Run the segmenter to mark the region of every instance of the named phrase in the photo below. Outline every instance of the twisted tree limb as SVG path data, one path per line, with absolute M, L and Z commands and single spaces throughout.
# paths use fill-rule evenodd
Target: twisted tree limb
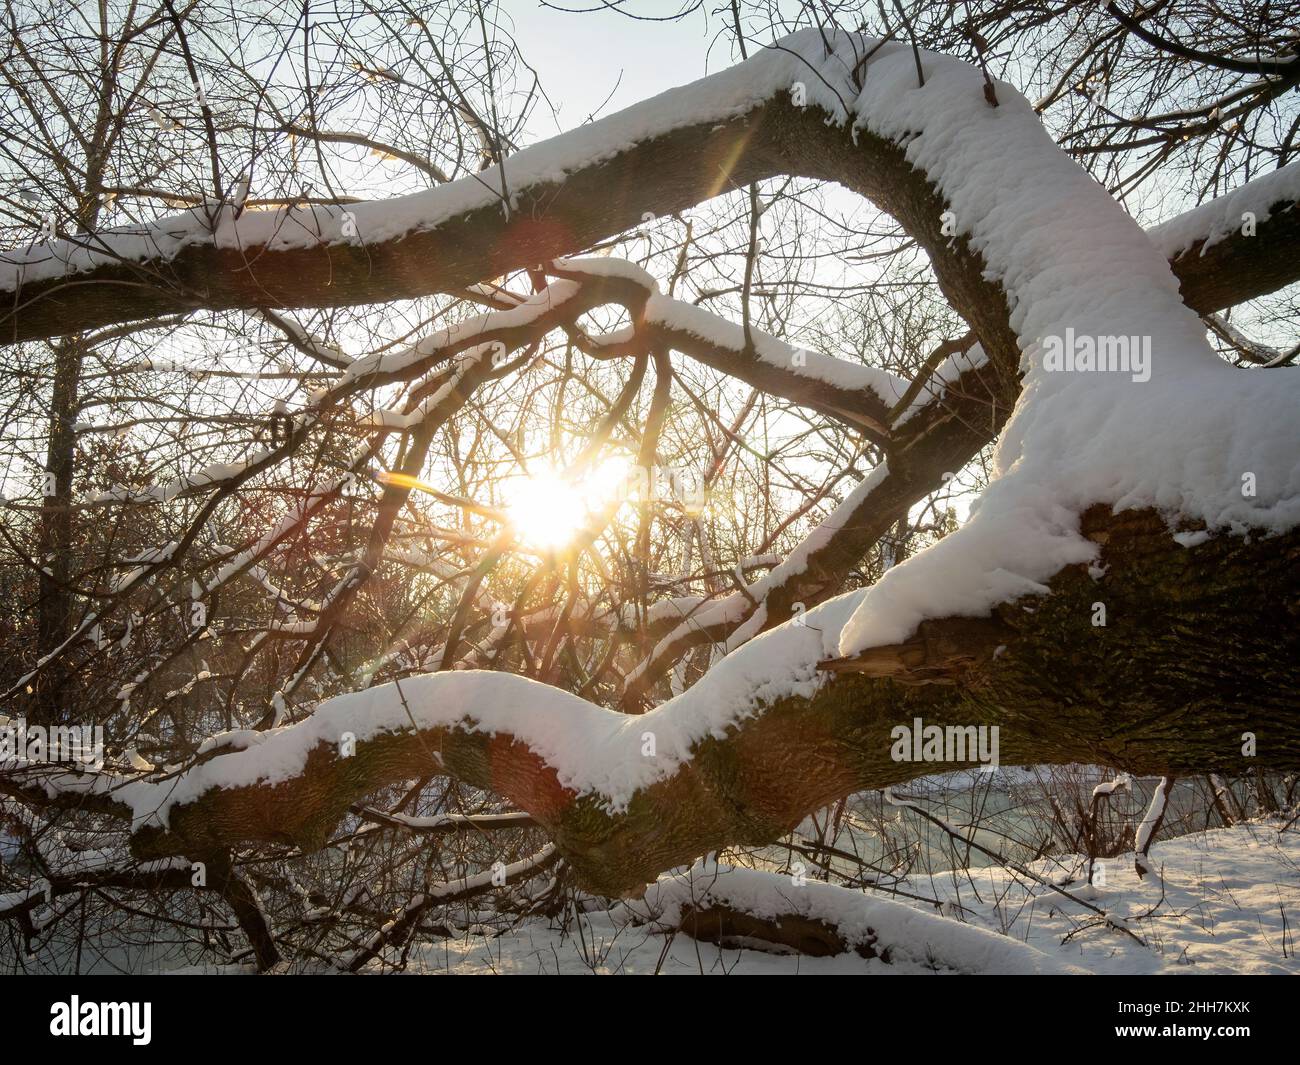
M 1298 596 L 1300 533 L 1177 542 L 1165 514 L 1100 507 L 1082 515 L 1082 534 L 1099 547 L 1098 565 L 1066 565 L 1032 598 L 999 603 L 988 617 L 940 617 L 922 621 L 905 641 L 840 658 L 838 636 L 851 602 L 833 602 L 750 643 L 684 696 L 640 718 L 622 717 L 575 699 L 557 705 L 538 685 L 493 674 L 438 674 L 418 681 L 410 704 L 399 687 L 374 697 L 400 697 L 407 721 L 365 735 L 353 750 L 343 740 L 352 720 L 327 702 L 307 721 L 221 755 L 170 780 L 85 787 L 104 808 L 133 819 L 133 849 L 140 858 L 199 853 L 255 842 L 319 847 L 357 799 L 387 784 L 441 772 L 505 797 L 537 820 L 586 887 L 609 895 L 633 891 L 663 871 L 725 844 L 769 842 L 840 795 L 912 780 L 935 766 L 895 759 L 892 729 L 900 723 L 999 729 L 1004 763 L 1100 762 L 1141 774 L 1239 771 L 1243 732 L 1259 737 L 1254 766 L 1288 768 L 1300 760 Z M 695 136 L 665 156 L 665 205 L 714 189 L 684 159 L 717 150 L 715 137 L 729 132 L 737 163 L 723 168 L 723 178 L 753 180 L 774 168 L 840 181 L 893 213 L 931 256 L 941 288 L 971 326 L 989 359 L 982 383 L 994 398 L 990 433 L 996 430 L 999 399 L 1017 393 L 1020 348 L 1006 294 L 968 242 L 941 233 L 942 197 L 899 144 L 860 129 L 856 141 L 779 99 L 708 129 L 686 126 L 648 141 Z M 564 235 L 524 228 L 507 254 L 470 240 L 429 270 L 439 277 L 473 269 L 479 277 L 554 254 L 645 207 L 615 195 L 599 221 L 568 196 L 581 171 L 553 191 L 574 224 Z M 719 721 L 713 699 L 733 696 L 773 661 L 785 675 L 746 688 L 748 702 Z M 516 685 L 494 689 L 504 706 L 466 706 L 467 688 L 488 677 Z M 598 734 L 585 772 L 576 775 L 562 740 Z M 472 217 L 500 235 L 521 222 L 518 210 L 493 220 L 470 211 L 451 226 Z M 1109 622 L 1094 626 L 1093 603 L 1105 601 Z M 218 299 L 244 298 L 224 276 Z M 635 148 L 599 165 L 625 167 Z M 935 429 L 922 422 L 913 447 Z
M 892 729 L 897 725 L 998 726 L 1003 764 L 1102 763 L 1140 774 L 1231 773 L 1243 771 L 1242 734 L 1259 738 L 1251 766 L 1286 769 L 1300 762 L 1300 719 L 1293 710 L 1300 685 L 1300 602 L 1274 589 L 1296 587 L 1300 569 L 1300 533 L 1268 539 L 1214 538 L 1189 549 L 1174 541 L 1163 519 L 1149 510 L 1115 515 L 1097 507 L 1085 517 L 1084 533 L 1100 544 L 1105 576 L 1095 580 L 1085 565 L 1067 567 L 1051 583 L 1050 594 L 999 607 L 992 618 L 949 618 L 924 622 L 912 640 L 846 660 L 821 661 L 828 673 L 813 693 L 762 701 L 753 714 L 691 744 L 688 761 L 663 767 L 658 779 L 634 792 L 624 808 L 613 808 L 604 796 L 567 787 L 547 760 L 505 728 L 483 731 L 472 722 L 419 728 L 423 711 L 454 715 L 455 708 L 412 702 L 412 727 L 368 738 L 347 758 L 325 737 L 309 749 L 300 770 L 280 782 L 211 788 L 167 811 L 166 826 L 144 822 L 133 834 L 132 848 L 140 859 L 207 853 L 239 844 L 278 843 L 318 849 L 357 799 L 390 783 L 438 772 L 495 792 L 527 811 L 554 841 L 585 887 L 612 896 L 635 890 L 665 870 L 732 843 L 768 843 L 844 793 L 899 784 L 934 771 L 933 763 L 894 761 Z M 840 605 L 833 603 L 736 651 L 732 665 L 740 671 L 796 642 L 814 668 Z M 633 720 L 590 706 L 589 713 L 635 722 L 636 730 L 667 734 L 700 714 L 710 695 L 696 687 L 675 704 Z M 166 800 L 179 781 L 132 793 L 131 786 L 95 788 L 98 809 L 128 819 Z M 525 722 L 540 685 L 496 674 L 449 674 L 425 679 L 462 683 L 477 676 L 518 681 L 517 706 L 507 708 Z M 0 790 L 33 803 L 61 789 L 49 780 L 40 792 L 0 779 Z M 606 766 L 611 773 L 639 771 L 635 743 L 625 763 Z M 1092 604 L 1102 598 L 1108 605 L 1108 625 L 1094 627 Z M 268 740 L 291 746 L 311 719 Z M 256 756 L 256 749 L 219 755 L 216 761 Z

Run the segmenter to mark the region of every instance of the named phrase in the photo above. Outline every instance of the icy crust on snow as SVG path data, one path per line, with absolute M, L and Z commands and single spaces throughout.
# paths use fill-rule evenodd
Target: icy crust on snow
M 171 808 L 193 802 L 211 789 L 282 783 L 302 773 L 310 752 L 321 744 L 337 747 L 349 732 L 358 746 L 385 734 L 442 727 L 514 737 L 556 770 L 560 784 L 580 796 L 595 794 L 612 813 L 626 808 L 635 792 L 673 774 L 706 736 L 725 737 L 729 728 L 785 696 L 814 694 L 826 677 L 816 667 L 833 649 L 833 637 L 847 618 L 859 593 L 850 593 L 807 613 L 807 625 L 782 627 L 758 637 L 711 669 L 693 688 L 640 717 L 606 710 L 575 695 L 526 678 L 499 672 L 467 670 L 429 674 L 331 698 L 300 723 L 266 731 L 239 730 L 209 738 L 200 753 L 224 752 L 166 781 L 126 781 L 106 775 L 47 782 L 47 786 L 107 793 L 133 807 L 135 828 L 167 825 Z M 648 758 L 642 751 L 647 731 L 654 734 L 656 755 Z
M 1272 209 L 1293 210 L 1300 199 L 1300 161 L 1296 161 L 1250 181 L 1240 188 L 1208 202 L 1148 230 L 1148 235 L 1169 260 L 1177 258 L 1199 241 L 1204 241 L 1200 254 L 1230 235 L 1242 232 L 1247 220 L 1244 216 L 1248 213 L 1253 216 L 1256 227 L 1263 225 L 1272 215 Z
M 871 944 L 879 955 L 888 950 L 891 962 L 912 963 L 966 973 L 997 974 L 1069 974 L 1083 971 L 1018 941 L 983 928 L 928 913 L 898 901 L 869 896 L 830 884 L 807 880 L 796 887 L 790 877 L 771 872 L 714 864 L 698 863 L 685 872 L 660 877 L 640 902 L 626 905 L 631 915 L 647 909 L 656 923 L 669 931 L 680 926 L 684 911 L 722 905 L 769 920 L 791 914 L 832 925 L 850 948 Z

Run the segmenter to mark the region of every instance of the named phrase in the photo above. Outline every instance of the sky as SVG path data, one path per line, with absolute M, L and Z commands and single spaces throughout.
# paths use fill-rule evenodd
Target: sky
M 539 73 L 542 86 L 558 112 L 555 122 L 543 108 L 535 114 L 530 132 L 540 138 L 580 125 L 593 115 L 601 117 L 725 67 L 733 62 L 728 44 L 719 42 L 710 63 L 708 54 L 709 40 L 719 27 L 716 19 L 706 19 L 702 9 L 679 21 L 644 21 L 605 9 L 571 12 L 543 6 L 536 0 L 502 0 L 502 11 L 513 23 L 513 33 L 527 62 Z M 631 12 L 658 16 L 679 10 L 676 0 L 647 0 L 624 6 Z M 598 0 L 559 0 L 574 9 L 600 7 Z
M 529 121 L 529 144 L 624 108 L 732 65 L 739 58 L 731 53 L 730 35 L 717 39 L 722 26 L 717 17 L 706 17 L 704 8 L 676 21 L 643 21 L 607 9 L 572 12 L 544 6 L 535 0 L 501 0 L 501 8 L 513 24 L 510 28 L 525 60 L 532 66 L 557 113 L 553 117 L 549 108 L 538 108 Z M 623 7 L 638 14 L 661 14 L 681 9 L 677 0 L 634 0 Z M 949 498 L 961 521 L 966 521 L 974 494 L 956 490 Z M 601 0 L 558 0 L 574 8 L 598 8 Z
M 534 108 L 523 143 L 535 143 L 596 117 L 605 116 L 678 85 L 689 83 L 702 75 L 729 67 L 734 60 L 729 39 L 717 38 L 724 25 L 719 15 L 706 13 L 717 4 L 708 3 L 680 20 L 663 20 L 692 0 L 618 0 L 624 9 L 645 18 L 633 18 L 604 6 L 607 0 L 556 0 L 556 7 L 533 0 L 500 0 L 501 27 L 514 37 L 526 61 L 536 70 L 553 109 L 544 105 Z

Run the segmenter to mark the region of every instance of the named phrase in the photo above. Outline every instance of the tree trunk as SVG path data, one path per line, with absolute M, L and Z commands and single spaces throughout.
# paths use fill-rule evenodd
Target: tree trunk
M 45 657 L 67 638 L 72 628 L 72 600 L 67 586 L 72 573 L 72 547 L 74 535 L 73 487 L 77 438 L 75 428 L 79 402 L 79 385 L 85 348 L 80 336 L 68 336 L 52 344 L 54 358 L 47 447 L 46 476 L 39 519 L 36 557 L 40 566 L 38 616 L 37 657 Z M 67 700 L 68 671 L 60 668 L 42 673 L 36 680 L 33 717 L 37 723 L 61 720 L 60 702 Z

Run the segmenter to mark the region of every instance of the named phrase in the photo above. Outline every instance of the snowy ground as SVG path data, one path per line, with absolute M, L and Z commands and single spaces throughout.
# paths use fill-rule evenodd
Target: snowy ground
M 907 927 L 911 956 L 888 963 L 851 954 L 819 958 L 720 948 L 680 934 L 672 936 L 603 913 L 587 914 L 566 933 L 535 920 L 499 936 L 468 932 L 412 950 L 410 971 L 429 973 L 810 973 L 1027 972 L 1300 974 L 1295 931 L 1300 921 L 1300 830 L 1278 831 L 1280 822 L 1258 822 L 1154 844 L 1151 855 L 1165 882 L 1135 876 L 1131 854 L 1107 862 L 1105 888 L 1074 884 L 1068 889 L 1123 918 L 1147 946 L 1097 924 L 1094 915 L 1076 903 L 999 869 L 962 870 L 913 878 L 900 886 L 911 892 L 944 900 L 946 917 L 963 919 L 965 925 L 922 920 L 922 928 Z M 898 924 L 901 906 L 929 918 L 935 908 L 874 893 L 854 897 L 864 907 L 889 902 L 875 923 Z M 770 879 L 785 903 L 809 889 L 793 887 L 788 877 Z M 1034 868 L 1059 877 L 1059 859 Z M 1003 933 L 994 944 L 980 932 Z

